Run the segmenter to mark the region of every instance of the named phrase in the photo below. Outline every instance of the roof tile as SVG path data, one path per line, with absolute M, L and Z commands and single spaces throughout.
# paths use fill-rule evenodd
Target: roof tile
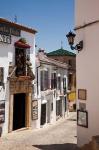
M 47 56 L 65 56 L 63 55 L 68 56 L 76 56 L 76 54 L 66 50 L 62 48 L 48 53 L 47 52 Z

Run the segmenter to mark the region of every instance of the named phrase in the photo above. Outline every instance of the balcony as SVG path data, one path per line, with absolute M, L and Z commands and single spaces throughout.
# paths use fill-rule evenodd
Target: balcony
M 10 66 L 9 69 L 9 74 L 8 78 L 9 82 L 10 92 L 11 94 L 16 93 L 32 93 L 33 89 L 32 79 L 33 80 L 35 78 L 33 73 L 29 72 L 32 74 L 26 75 L 21 75 L 17 76 L 15 75 L 16 67 L 12 66 Z
M 33 89 L 33 85 L 31 81 L 31 78 L 28 76 L 22 76 L 18 77 L 11 77 L 10 80 L 9 89 L 10 87 L 10 92 L 11 94 L 16 93 L 32 93 Z

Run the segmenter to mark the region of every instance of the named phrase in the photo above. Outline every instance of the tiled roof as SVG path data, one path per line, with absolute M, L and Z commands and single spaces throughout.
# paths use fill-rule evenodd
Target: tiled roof
M 41 54 L 37 55 L 37 57 L 41 63 L 47 64 L 54 65 L 58 67 L 67 69 L 68 67 L 69 66 L 65 63 L 63 63 L 59 61 L 57 61 L 53 59 L 49 58 L 45 55 Z
M 48 53 L 47 52 L 47 56 L 76 56 L 76 54 L 66 50 L 62 48 Z

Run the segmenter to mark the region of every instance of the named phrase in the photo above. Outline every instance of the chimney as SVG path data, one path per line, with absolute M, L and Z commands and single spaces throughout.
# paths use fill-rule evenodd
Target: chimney
M 47 55 L 46 54 L 46 53 L 44 49 L 43 48 L 39 48 L 38 53 L 39 54 Z
M 38 53 L 44 53 L 44 49 L 39 48 Z

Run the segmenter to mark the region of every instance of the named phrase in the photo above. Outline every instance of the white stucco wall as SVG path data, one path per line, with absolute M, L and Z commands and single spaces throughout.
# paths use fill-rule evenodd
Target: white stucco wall
M 91 139 L 91 137 L 95 135 L 99 135 L 99 91 L 99 71 L 98 67 L 99 63 L 99 23 L 97 23 L 90 26 L 88 26 L 82 29 L 77 30 L 76 33 L 76 41 L 78 41 L 83 40 L 84 44 L 84 47 L 82 51 L 78 53 L 76 58 L 77 58 L 76 64 L 77 70 L 77 90 L 80 89 L 86 89 L 87 91 L 87 99 L 86 101 L 78 100 L 77 103 L 77 107 L 79 110 L 79 102 L 87 103 L 86 104 L 86 109 L 88 112 L 88 128 L 86 128 L 78 126 L 77 129 L 77 138 L 78 146 L 82 146 L 83 144 L 88 143 Z M 99 0 L 75 0 L 76 4 L 75 14 L 76 17 L 75 22 L 76 27 L 80 25 L 84 25 L 84 23 L 86 23 L 94 21 L 98 19 L 99 19 Z
M 3 128 L 3 134 L 8 133 L 8 126 L 9 120 L 8 122 L 9 116 L 9 84 L 7 80 L 8 72 L 9 62 L 12 62 L 14 66 L 15 60 L 15 48 L 14 43 L 20 39 L 22 37 L 23 38 L 25 38 L 28 44 L 31 46 L 30 51 L 30 59 L 32 64 L 33 70 L 34 75 L 35 73 L 35 36 L 34 34 L 23 31 L 21 31 L 21 37 L 18 37 L 14 36 L 11 35 L 11 44 L 4 43 L 0 43 L 0 67 L 4 67 L 4 75 L 5 91 L 3 88 L 0 92 L 0 100 L 5 100 L 5 123 L 2 124 Z
M 86 23 L 94 21 L 99 19 L 99 0 L 75 0 L 75 13 L 76 11 L 75 16 L 75 26 L 81 25 Z
M 46 63 L 42 65 L 43 61 L 42 64 L 39 60 L 39 56 L 37 59 L 36 57 L 36 66 L 38 69 L 37 68 L 36 71 L 36 77 L 34 82 L 36 83 L 36 88 L 35 92 L 36 90 L 35 96 L 34 98 L 38 100 L 38 119 L 34 121 L 32 125 L 34 129 L 35 128 L 40 128 L 41 126 L 40 122 L 41 120 L 41 104 L 45 103 L 46 105 L 46 121 L 45 125 L 46 123 L 50 123 L 52 124 L 56 122 L 56 99 L 57 101 L 56 94 L 55 95 L 54 97 L 54 90 L 55 92 L 56 93 L 57 89 L 51 89 L 51 73 L 57 72 L 56 73 L 57 77 L 58 76 L 58 73 L 61 77 L 62 92 L 63 90 L 63 80 L 62 80 L 64 76 L 67 79 L 67 70 L 65 69 L 59 68 L 59 66 L 57 70 L 54 70 L 54 67 L 56 67 L 52 64 L 50 64 L 50 65 Z M 49 89 L 45 90 L 46 91 L 41 91 L 41 75 L 40 71 L 42 70 L 48 70 L 48 75 L 50 80 Z M 37 94 L 37 70 L 38 70 L 38 88 L 39 94 Z M 53 110 L 51 110 L 51 103 L 53 103 Z M 66 81 L 66 88 L 67 86 L 67 80 Z M 64 113 L 63 114 L 64 116 Z

